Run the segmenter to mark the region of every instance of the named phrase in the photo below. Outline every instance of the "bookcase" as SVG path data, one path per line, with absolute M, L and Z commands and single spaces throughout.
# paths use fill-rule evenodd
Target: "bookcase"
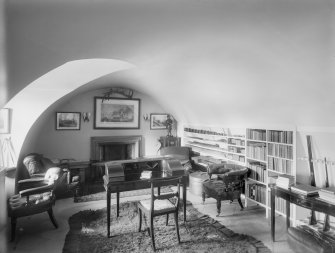
M 247 128 L 246 149 L 247 149 L 246 160 L 246 166 L 250 168 L 251 172 L 246 184 L 246 203 L 252 201 L 266 208 L 266 218 L 269 214 L 270 198 L 270 190 L 269 185 L 275 183 L 279 174 L 286 174 L 296 176 L 296 169 L 295 130 L 261 129 Z M 285 215 L 286 203 L 283 199 L 276 199 L 276 212 Z M 295 220 L 295 206 L 292 206 L 293 214 L 292 216 Z
M 182 141 L 182 145 L 191 147 L 193 151 L 200 153 L 201 156 L 206 156 L 214 158 L 219 161 L 223 161 L 235 163 L 247 166 L 250 170 L 250 174 L 246 184 L 245 192 L 246 206 L 250 201 L 262 206 L 266 209 L 266 218 L 269 214 L 270 202 L 270 191 L 269 184 L 275 183 L 276 178 L 281 174 L 287 174 L 296 176 L 296 151 L 295 136 L 295 128 L 281 129 L 253 128 L 234 128 L 184 125 Z M 276 198 L 276 212 L 284 215 L 286 210 L 285 201 Z M 293 205 L 290 209 L 296 211 Z M 295 217 L 294 213 L 291 217 Z

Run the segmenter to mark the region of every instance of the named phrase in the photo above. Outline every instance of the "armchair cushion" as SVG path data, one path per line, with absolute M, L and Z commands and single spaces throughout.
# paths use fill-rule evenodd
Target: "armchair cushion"
M 228 163 L 224 163 L 220 164 L 212 164 L 208 166 L 208 171 L 207 171 L 210 177 L 214 174 L 215 174 L 220 178 L 222 179 L 226 177 L 237 177 L 246 175 L 248 171 L 248 168 L 244 166 L 236 164 Z

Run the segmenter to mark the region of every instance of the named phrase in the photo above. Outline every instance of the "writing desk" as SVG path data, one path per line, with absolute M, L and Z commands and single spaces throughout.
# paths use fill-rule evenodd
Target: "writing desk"
M 127 191 L 150 188 L 152 179 L 169 178 L 175 177 L 177 176 L 172 174 L 167 170 L 165 170 L 166 166 L 162 163 L 165 161 L 170 160 L 172 165 L 177 165 L 178 167 L 178 163 L 180 167 L 179 173 L 183 172 L 182 179 L 183 194 L 184 216 L 184 223 L 186 220 L 186 188 L 187 176 L 185 176 L 183 168 L 179 162 L 165 156 L 156 156 L 158 157 L 140 158 L 133 159 L 127 160 L 118 160 L 110 162 L 105 162 L 105 164 L 114 165 L 121 165 L 124 167 L 125 177 L 124 181 L 110 181 L 106 175 L 103 178 L 104 183 L 104 187 L 106 191 L 107 209 L 107 237 L 110 237 L 110 214 L 111 194 L 116 192 L 117 208 L 117 217 L 119 217 L 119 204 L 120 192 Z M 151 173 L 151 178 L 141 178 L 142 173 L 147 171 L 148 168 Z M 160 189 L 158 189 L 158 193 L 160 193 Z
M 284 189 L 273 185 L 270 186 L 271 190 L 271 232 L 272 240 L 275 241 L 275 196 L 282 198 L 286 200 L 286 224 L 287 230 L 290 226 L 290 203 L 312 210 L 335 216 L 335 205 L 330 203 L 325 202 L 321 200 L 317 197 L 309 197 L 296 193 L 295 193 L 290 190 Z

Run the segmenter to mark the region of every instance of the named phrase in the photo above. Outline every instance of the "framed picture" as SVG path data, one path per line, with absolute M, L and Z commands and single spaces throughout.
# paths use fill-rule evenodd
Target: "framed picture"
M 94 106 L 94 129 L 140 129 L 140 99 L 113 98 L 104 99 L 103 97 L 95 97 Z
M 168 116 L 168 114 L 165 114 L 154 113 L 150 114 L 150 129 L 155 130 L 162 129 L 166 129 L 166 123 Z
M 4 108 L 0 110 L 0 133 L 2 134 L 9 133 L 9 110 L 8 108 Z
M 81 118 L 81 113 L 79 112 L 56 112 L 56 130 L 80 130 Z

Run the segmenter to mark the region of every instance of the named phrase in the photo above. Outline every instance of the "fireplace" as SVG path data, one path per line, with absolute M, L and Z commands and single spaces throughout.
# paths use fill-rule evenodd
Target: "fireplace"
M 96 137 L 91 137 L 91 159 L 97 161 L 101 161 L 120 160 L 136 158 L 141 156 L 141 146 L 142 136 L 100 136 Z

